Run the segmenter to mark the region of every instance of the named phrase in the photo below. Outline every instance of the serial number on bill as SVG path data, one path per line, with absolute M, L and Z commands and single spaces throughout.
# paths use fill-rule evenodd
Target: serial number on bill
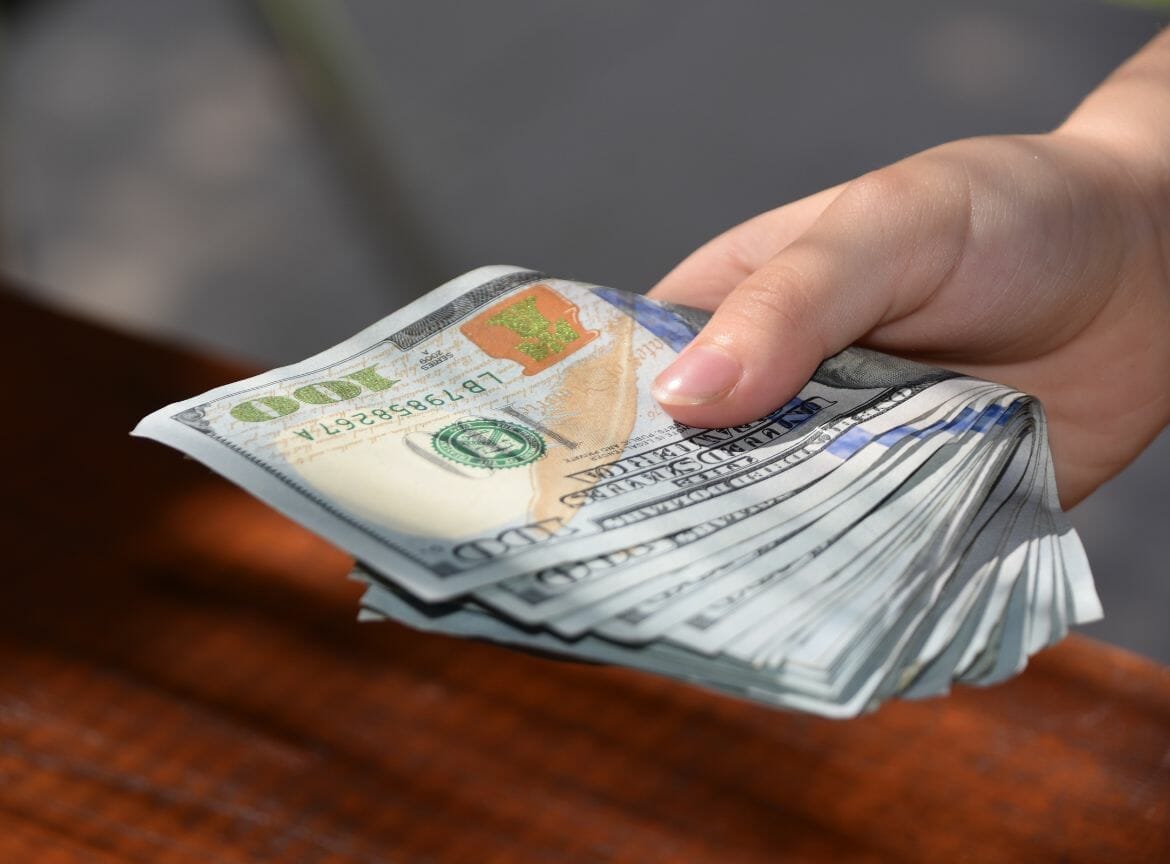
M 488 371 L 460 383 L 457 387 L 422 394 L 412 399 L 387 404 L 383 407 L 351 412 L 347 415 L 294 430 L 294 434 L 310 442 L 386 422 L 400 420 L 461 401 L 469 394 L 474 395 L 483 393 L 495 386 L 503 383 L 498 377 Z

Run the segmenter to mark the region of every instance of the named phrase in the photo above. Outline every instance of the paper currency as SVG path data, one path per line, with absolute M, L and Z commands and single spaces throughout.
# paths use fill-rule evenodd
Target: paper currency
M 1101 613 L 1085 558 L 1057 503 L 1042 412 L 1035 400 L 1008 388 L 856 348 L 826 360 L 802 392 L 755 423 L 706 431 L 676 424 L 649 395 L 649 384 L 700 329 L 707 314 L 517 268 L 487 267 L 465 274 L 320 355 L 158 410 L 134 430 L 186 452 L 357 557 L 356 577 L 368 583 L 362 617 L 390 617 L 412 626 L 639 668 L 767 703 L 834 716 L 854 715 L 890 696 L 944 693 L 952 681 L 991 682 L 1017 672 L 1032 653 Z

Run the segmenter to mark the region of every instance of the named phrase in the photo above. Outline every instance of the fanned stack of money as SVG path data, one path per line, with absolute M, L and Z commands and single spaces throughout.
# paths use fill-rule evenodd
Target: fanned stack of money
M 999 681 L 1023 669 L 1028 656 L 1101 612 L 1083 550 L 1059 508 L 1042 411 L 1034 399 L 1009 388 L 855 348 L 827 360 L 800 394 L 752 424 L 709 431 L 678 425 L 650 397 L 650 383 L 699 330 L 707 313 L 514 268 L 488 266 L 456 279 L 333 348 L 306 360 L 161 409 L 134 430 L 188 453 L 356 557 L 354 576 L 367 584 L 361 618 L 392 618 L 413 627 L 644 670 L 769 704 L 836 717 L 853 716 L 894 695 L 917 697 L 945 693 L 955 680 L 979 685 Z

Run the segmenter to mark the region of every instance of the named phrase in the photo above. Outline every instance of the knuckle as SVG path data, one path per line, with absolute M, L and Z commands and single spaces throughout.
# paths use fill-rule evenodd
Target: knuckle
M 745 318 L 761 321 L 777 317 L 787 318 L 792 315 L 794 303 L 799 303 L 802 292 L 800 274 L 788 265 L 771 265 L 742 284 L 737 290 L 740 315 Z
M 784 261 L 774 261 L 743 282 L 734 293 L 735 301 L 728 310 L 729 329 L 740 333 L 765 334 L 784 333 L 810 335 L 810 327 L 818 317 L 810 281 L 803 272 L 791 263 Z
M 967 171 L 956 155 L 940 151 L 928 151 L 908 159 L 866 174 L 847 184 L 838 200 L 841 213 L 857 224 L 896 226 L 905 223 L 915 225 L 946 212 L 955 201 L 962 199 L 967 187 Z

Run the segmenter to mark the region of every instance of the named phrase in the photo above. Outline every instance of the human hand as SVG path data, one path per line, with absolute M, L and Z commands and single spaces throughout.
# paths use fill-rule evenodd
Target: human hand
M 683 262 L 650 292 L 655 298 L 717 311 L 705 329 L 655 384 L 655 395 L 674 418 L 695 426 L 732 426 L 759 417 L 798 392 L 822 360 L 854 342 L 1013 386 L 1040 398 L 1047 413 L 1061 504 L 1070 507 L 1130 462 L 1170 421 L 1170 42 L 1166 32 L 1091 96 L 1059 130 L 1045 135 L 979 138 L 944 144 L 853 181 L 758 216 L 711 241 Z

